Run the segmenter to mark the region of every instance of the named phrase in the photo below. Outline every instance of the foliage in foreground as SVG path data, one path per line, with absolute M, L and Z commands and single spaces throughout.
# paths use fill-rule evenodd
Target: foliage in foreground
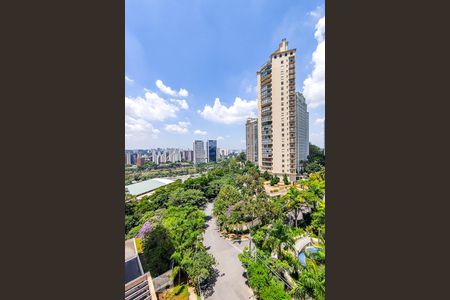
M 250 256 L 248 252 L 243 252 L 245 253 L 239 254 L 239 258 L 244 266 L 247 270 L 247 274 L 249 279 L 249 283 L 259 299 L 266 300 L 290 300 L 289 294 L 285 292 L 284 287 L 284 283 L 274 276 L 270 271 L 259 259 L 255 260 Z
M 204 231 L 205 215 L 202 210 L 208 199 L 215 197 L 224 183 L 234 182 L 234 176 L 230 171 L 231 167 L 227 164 L 218 164 L 215 168 L 198 178 L 186 180 L 183 184 L 180 180 L 156 190 L 154 194 L 143 198 L 139 201 L 129 198 L 125 205 L 125 225 L 126 239 L 141 235 L 143 242 L 143 264 L 145 271 L 149 271 L 153 276 L 157 276 L 168 270 L 173 266 L 173 276 L 184 274 L 194 286 L 211 276 L 215 260 L 206 250 L 202 242 L 202 235 Z

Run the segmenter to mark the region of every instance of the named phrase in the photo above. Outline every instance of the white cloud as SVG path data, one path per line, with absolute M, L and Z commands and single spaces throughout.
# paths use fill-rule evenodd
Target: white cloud
M 215 139 L 217 140 L 224 140 L 225 138 L 221 136 L 220 136 Z
M 176 124 L 168 124 L 165 126 L 165 130 L 169 132 L 175 133 L 182 134 L 188 133 L 188 128 L 187 128 L 190 124 L 190 122 L 183 122 L 181 121 Z
M 324 116 L 323 118 L 318 118 L 315 120 L 315 124 L 323 125 L 325 120 Z
M 150 92 L 146 92 L 144 97 L 125 97 L 125 114 L 136 119 L 143 119 L 149 121 L 162 121 L 168 118 L 175 117 L 178 110 L 179 112 L 179 108 L 160 97 L 156 93 Z
M 129 82 L 133 82 L 135 81 L 127 76 L 125 76 L 125 80 Z
M 173 97 L 187 97 L 189 94 L 187 90 L 182 88 L 177 92 L 170 87 L 165 85 L 164 84 L 161 80 L 157 80 L 155 83 L 159 90 L 164 93 Z
M 125 118 L 125 148 L 137 148 L 150 147 L 158 138 L 160 130 L 155 128 L 151 123 L 143 119 L 136 119 L 127 115 Z
M 187 90 L 182 88 L 181 88 L 178 93 L 179 96 L 183 97 L 187 97 L 189 94 Z
M 316 19 L 317 19 L 323 16 L 324 12 L 324 7 L 322 6 L 317 6 L 314 10 L 307 13 L 307 15 L 308 15 Z
M 247 118 L 256 116 L 257 100 L 243 100 L 237 96 L 234 102 L 231 106 L 227 107 L 221 103 L 219 98 L 216 98 L 213 106 L 207 105 L 204 106 L 203 110 L 199 110 L 198 112 L 204 119 L 215 122 L 219 123 L 228 124 L 237 124 L 244 123 Z
M 317 47 L 312 56 L 313 70 L 303 82 L 303 93 L 309 107 L 314 108 L 321 106 L 325 103 L 325 17 L 321 17 L 318 21 L 315 27 L 316 31 L 315 31 L 314 35 L 318 43 Z
M 126 136 L 130 137 L 131 136 L 137 136 L 141 135 L 148 136 L 155 138 L 157 137 L 160 132 L 158 129 L 154 128 L 152 124 L 147 121 L 143 119 L 136 119 L 132 117 L 126 115 L 125 120 L 125 132 Z
M 166 119 L 176 117 L 176 114 L 179 109 L 176 105 L 172 104 L 159 96 L 155 93 L 149 91 L 142 97 L 125 97 L 125 141 L 126 147 L 136 148 L 137 147 L 148 147 L 152 144 L 152 140 L 157 139 L 160 132 L 160 130 L 154 127 L 152 123 L 154 121 L 162 121 Z
M 187 110 L 189 107 L 188 102 L 184 99 L 170 99 L 171 102 L 176 103 L 177 103 L 178 106 L 182 109 Z
M 194 134 L 199 135 L 203 135 L 203 136 L 207 135 L 207 131 L 203 131 L 198 129 L 194 131 Z

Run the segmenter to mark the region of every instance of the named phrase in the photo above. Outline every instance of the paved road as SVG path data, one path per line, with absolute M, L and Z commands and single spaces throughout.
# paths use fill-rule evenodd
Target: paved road
M 240 243 L 228 241 L 221 237 L 216 224 L 215 220 L 212 216 L 213 203 L 208 203 L 205 212 L 207 217 L 210 216 L 211 218 L 207 223 L 208 226 L 204 235 L 204 243 L 208 250 L 215 258 L 217 262 L 217 277 L 213 281 L 209 290 L 204 291 L 205 299 L 212 300 L 240 300 L 253 299 L 253 293 L 246 283 L 245 270 L 238 259 L 238 255 L 249 242 L 242 242 Z

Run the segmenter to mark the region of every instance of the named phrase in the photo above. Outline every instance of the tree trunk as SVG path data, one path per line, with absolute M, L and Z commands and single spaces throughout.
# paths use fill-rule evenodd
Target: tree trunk
M 298 212 L 298 208 L 295 208 L 295 227 L 297 227 Z

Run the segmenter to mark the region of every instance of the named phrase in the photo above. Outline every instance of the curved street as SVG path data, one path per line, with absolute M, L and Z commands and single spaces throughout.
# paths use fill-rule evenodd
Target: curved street
M 248 245 L 248 241 L 238 242 L 232 242 L 224 239 L 217 228 L 215 219 L 212 215 L 213 203 L 208 203 L 205 212 L 207 219 L 207 227 L 204 236 L 204 244 L 208 250 L 214 257 L 217 263 L 216 268 L 216 273 L 208 288 L 202 290 L 205 299 L 212 300 L 234 300 L 253 299 L 253 292 L 250 287 L 246 284 L 247 279 L 245 274 L 245 270 L 242 266 L 237 255 Z

